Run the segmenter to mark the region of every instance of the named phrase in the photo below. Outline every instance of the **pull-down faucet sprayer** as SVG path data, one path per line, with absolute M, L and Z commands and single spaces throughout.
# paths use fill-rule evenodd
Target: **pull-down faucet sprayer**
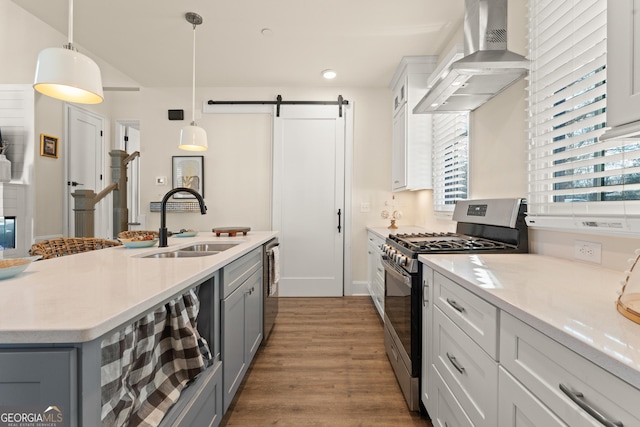
M 179 187 L 168 191 L 164 196 L 161 202 L 161 222 L 159 232 L 159 247 L 167 247 L 168 233 L 166 225 L 166 205 L 169 198 L 174 194 L 180 192 L 187 192 L 193 194 L 199 202 L 201 213 L 202 215 L 206 214 L 207 208 L 205 204 L 204 200 L 200 194 L 196 191 L 192 189 L 184 187 Z

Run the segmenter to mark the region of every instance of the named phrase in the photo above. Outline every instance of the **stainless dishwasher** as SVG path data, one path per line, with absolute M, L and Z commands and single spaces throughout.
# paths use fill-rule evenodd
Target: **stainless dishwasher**
M 278 312 L 278 285 L 276 277 L 276 269 L 279 268 L 275 261 L 276 256 L 274 252 L 278 251 L 279 243 L 276 237 L 263 245 L 263 335 L 263 339 L 262 344 L 264 345 L 269 337 L 275 323 Z

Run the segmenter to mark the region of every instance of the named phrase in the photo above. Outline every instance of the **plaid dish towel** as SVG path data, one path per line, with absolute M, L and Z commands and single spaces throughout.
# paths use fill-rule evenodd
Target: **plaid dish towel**
M 211 363 L 202 355 L 211 356 L 205 341 L 199 336 L 196 326 L 199 304 L 196 294 L 193 290 L 172 301 L 102 341 L 101 391 L 102 395 L 102 426 L 157 426 L 171 406 L 177 401 L 184 386 Z

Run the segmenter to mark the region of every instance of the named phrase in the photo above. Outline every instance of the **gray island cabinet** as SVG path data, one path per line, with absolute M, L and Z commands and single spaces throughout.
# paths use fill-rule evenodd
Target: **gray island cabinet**
M 104 372 L 102 343 L 109 337 L 189 292 L 196 293 L 199 304 L 197 331 L 210 351 L 206 368 L 182 390 L 178 400 L 163 416 L 160 426 L 218 426 L 262 339 L 262 245 L 278 234 L 274 232 L 254 232 L 238 238 L 224 238 L 202 235 L 192 238 L 170 239 L 168 248 L 129 249 L 122 247 L 112 248 L 32 263 L 23 274 L 0 282 L 0 425 L 33 420 L 52 426 L 100 426 L 103 409 L 101 386 Z M 218 254 L 201 257 L 171 259 L 145 258 L 149 254 L 173 250 L 202 242 L 231 242 L 237 244 Z

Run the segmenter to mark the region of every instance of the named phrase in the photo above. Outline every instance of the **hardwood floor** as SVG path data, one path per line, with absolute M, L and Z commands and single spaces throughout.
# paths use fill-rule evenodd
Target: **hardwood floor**
M 221 426 L 336 426 L 415 426 L 432 427 L 429 421 L 408 410 L 384 350 L 382 324 L 368 296 L 336 298 L 281 298 L 277 322 L 269 340 L 257 353 L 252 366 L 222 422 Z

